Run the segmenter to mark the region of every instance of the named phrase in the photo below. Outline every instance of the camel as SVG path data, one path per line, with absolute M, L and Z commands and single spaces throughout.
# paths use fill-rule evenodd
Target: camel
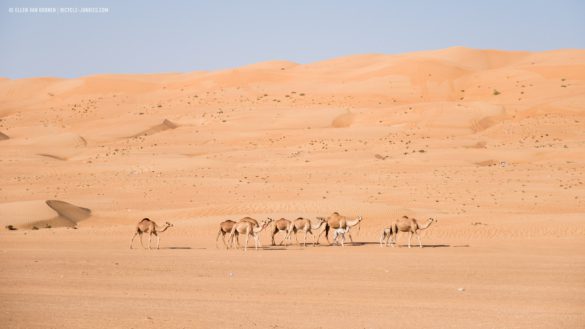
M 233 244 L 233 240 L 235 237 L 237 245 L 238 249 L 240 245 L 239 239 L 239 235 L 237 231 L 232 234 L 229 235 L 228 242 L 228 246 L 225 247 L 229 249 Z M 260 227 L 260 226 L 259 222 L 255 219 L 247 216 L 237 221 L 240 222 L 246 222 L 250 223 L 253 227 Z M 268 218 L 268 223 L 274 221 L 270 218 Z M 261 247 L 260 237 L 258 237 L 258 241 Z M 231 229 L 229 233 L 232 233 Z M 234 226 L 235 224 L 237 222 L 234 222 Z M 220 234 L 218 231 L 218 235 Z M 233 229 L 233 224 L 232 227 Z M 217 242 L 217 237 L 216 240 Z
M 353 240 L 350 232 L 349 231 L 350 228 L 356 226 L 357 226 L 359 230 L 359 225 L 363 219 L 360 215 L 354 219 L 350 219 L 345 216 L 341 216 L 338 212 L 334 212 L 332 215 L 327 218 L 327 222 L 324 230 L 319 236 L 317 240 L 318 241 L 321 235 L 325 233 L 326 240 L 331 244 L 328 237 L 329 231 L 331 229 L 336 229 L 340 228 L 347 229 L 345 233 L 347 233 L 351 241 L 353 244 Z
M 133 241 L 136 236 L 140 234 L 140 241 L 143 248 L 146 249 L 143 243 L 142 236 L 145 232 L 149 234 L 149 238 L 148 249 L 151 249 L 151 239 L 153 235 L 157 237 L 157 249 L 159 249 L 160 241 L 159 234 L 165 232 L 168 228 L 173 227 L 173 224 L 166 222 L 164 226 L 160 226 L 153 221 L 148 218 L 144 218 L 137 224 L 136 231 L 131 241 L 130 248 L 131 250 L 133 247 Z
M 310 233 L 313 241 L 313 247 L 316 244 L 315 237 L 313 230 L 317 231 L 326 223 L 326 219 L 322 217 L 317 217 L 317 222 L 314 226 L 310 220 L 302 217 L 300 217 L 294 220 L 284 240 L 290 240 L 291 233 L 294 233 L 296 242 L 300 245 L 297 236 L 297 232 L 301 231 L 305 232 L 304 237 L 303 245 L 306 247 L 307 234 Z
M 233 227 L 236 223 L 237 222 L 231 220 L 227 220 L 220 223 L 220 227 L 216 238 L 216 248 L 219 248 L 218 247 L 217 243 L 220 236 L 221 235 L 225 247 L 228 248 L 228 246 L 225 239 L 226 234 L 232 233 L 231 232 Z M 237 242 L 239 246 L 239 241 L 237 241 Z
M 253 225 L 251 221 L 243 219 L 235 223 L 231 231 L 229 240 L 230 242 L 230 246 L 233 246 L 233 240 L 235 235 L 245 235 L 246 237 L 244 247 L 244 251 L 247 251 L 248 240 L 250 235 L 254 238 L 255 242 L 255 249 L 257 250 L 260 243 L 260 232 L 266 228 L 273 220 L 269 218 L 265 220 L 258 226 Z
M 394 246 L 395 242 L 391 237 L 392 237 L 394 233 L 393 230 L 393 226 L 389 226 L 391 227 L 384 228 L 384 229 L 379 241 L 380 243 L 380 247 L 387 246 L 388 246 L 389 241 L 391 245 Z
M 285 238 L 281 241 L 280 245 L 282 245 L 284 241 L 285 241 L 289 231 L 292 230 L 292 222 L 284 218 L 280 219 L 275 221 L 274 224 L 274 228 L 271 235 L 272 241 L 272 246 L 276 245 L 275 240 L 275 235 L 282 231 L 283 232 L 285 232 Z
M 334 234 L 333 241 L 337 244 L 335 245 L 340 245 L 339 240 L 341 240 L 341 244 L 342 248 L 344 246 L 345 238 L 345 233 L 348 233 L 350 228 L 349 227 L 343 228 L 340 227 L 340 228 L 335 229 Z
M 397 240 L 398 232 L 408 232 L 409 236 L 408 247 L 411 248 L 411 239 L 413 234 L 416 235 L 419 243 L 419 247 L 422 248 L 422 245 L 418 231 L 426 229 L 436 220 L 430 217 L 425 224 L 420 225 L 415 218 L 409 218 L 408 216 L 404 216 L 394 222 L 392 230 L 395 236 L 394 242 L 398 241 Z
M 225 236 L 230 233 L 232 229 L 236 222 L 231 220 L 227 220 L 220 223 L 220 227 L 218 233 L 216 237 L 216 248 L 218 247 L 217 244 L 220 235 L 222 236 L 222 240 L 224 244 L 225 247 L 228 248 L 228 244 L 226 243 Z M 249 217 L 245 217 L 240 220 L 243 221 L 247 221 L 251 223 L 255 226 L 259 226 L 258 222 L 254 219 Z M 234 237 L 236 238 L 236 242 L 239 247 L 239 239 L 237 235 Z

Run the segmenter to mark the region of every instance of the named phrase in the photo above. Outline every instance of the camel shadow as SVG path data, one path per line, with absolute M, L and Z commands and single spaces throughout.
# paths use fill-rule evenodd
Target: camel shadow
M 170 247 L 160 248 L 160 249 L 177 250 L 205 250 L 208 248 L 195 248 L 184 246 L 174 246 Z
M 423 244 L 422 247 L 425 248 L 441 248 L 460 247 L 469 247 L 469 245 L 455 246 L 454 246 L 447 244 Z M 400 245 L 396 245 L 396 247 L 401 248 L 407 248 L 408 250 L 408 245 L 406 244 L 402 244 Z M 411 245 L 412 248 L 419 248 L 419 246 L 417 245 Z

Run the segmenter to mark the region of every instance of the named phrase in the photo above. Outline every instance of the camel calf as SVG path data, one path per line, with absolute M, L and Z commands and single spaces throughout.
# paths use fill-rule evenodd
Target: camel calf
M 393 238 L 394 232 L 392 226 L 391 227 L 385 228 L 384 229 L 381 236 L 379 241 L 380 243 L 380 247 L 387 246 L 390 242 L 390 244 L 393 248 L 395 244 L 395 242 Z
M 349 227 L 345 228 L 339 228 L 335 229 L 333 239 L 334 242 L 338 245 L 340 244 L 339 241 L 341 241 L 341 246 L 343 247 L 344 246 L 345 238 L 345 233 L 348 233 L 349 231 Z

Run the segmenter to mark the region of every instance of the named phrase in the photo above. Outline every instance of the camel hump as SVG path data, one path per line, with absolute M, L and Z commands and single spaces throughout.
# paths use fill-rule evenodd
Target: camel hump
M 151 220 L 150 219 L 145 217 L 145 219 L 144 217 L 141 221 L 141 223 L 144 222 L 150 222 Z

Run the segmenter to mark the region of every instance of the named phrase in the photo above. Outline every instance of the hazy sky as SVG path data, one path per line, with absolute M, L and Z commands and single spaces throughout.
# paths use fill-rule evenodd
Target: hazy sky
M 150 0 L 123 1 L 52 1 L 0 0 L 0 76 L 14 78 L 41 76 L 75 77 L 99 73 L 139 73 L 222 69 L 268 60 L 288 60 L 304 63 L 340 56 L 362 53 L 397 53 L 460 46 L 512 50 L 545 50 L 563 48 L 585 48 L 585 0 L 513 1 L 488 0 L 484 1 L 444 0 L 411 1 L 277 0 L 206 1 Z M 104 7 L 110 9 L 106 14 L 58 13 L 9 13 L 10 9 L 24 7 L 75 7 Z

